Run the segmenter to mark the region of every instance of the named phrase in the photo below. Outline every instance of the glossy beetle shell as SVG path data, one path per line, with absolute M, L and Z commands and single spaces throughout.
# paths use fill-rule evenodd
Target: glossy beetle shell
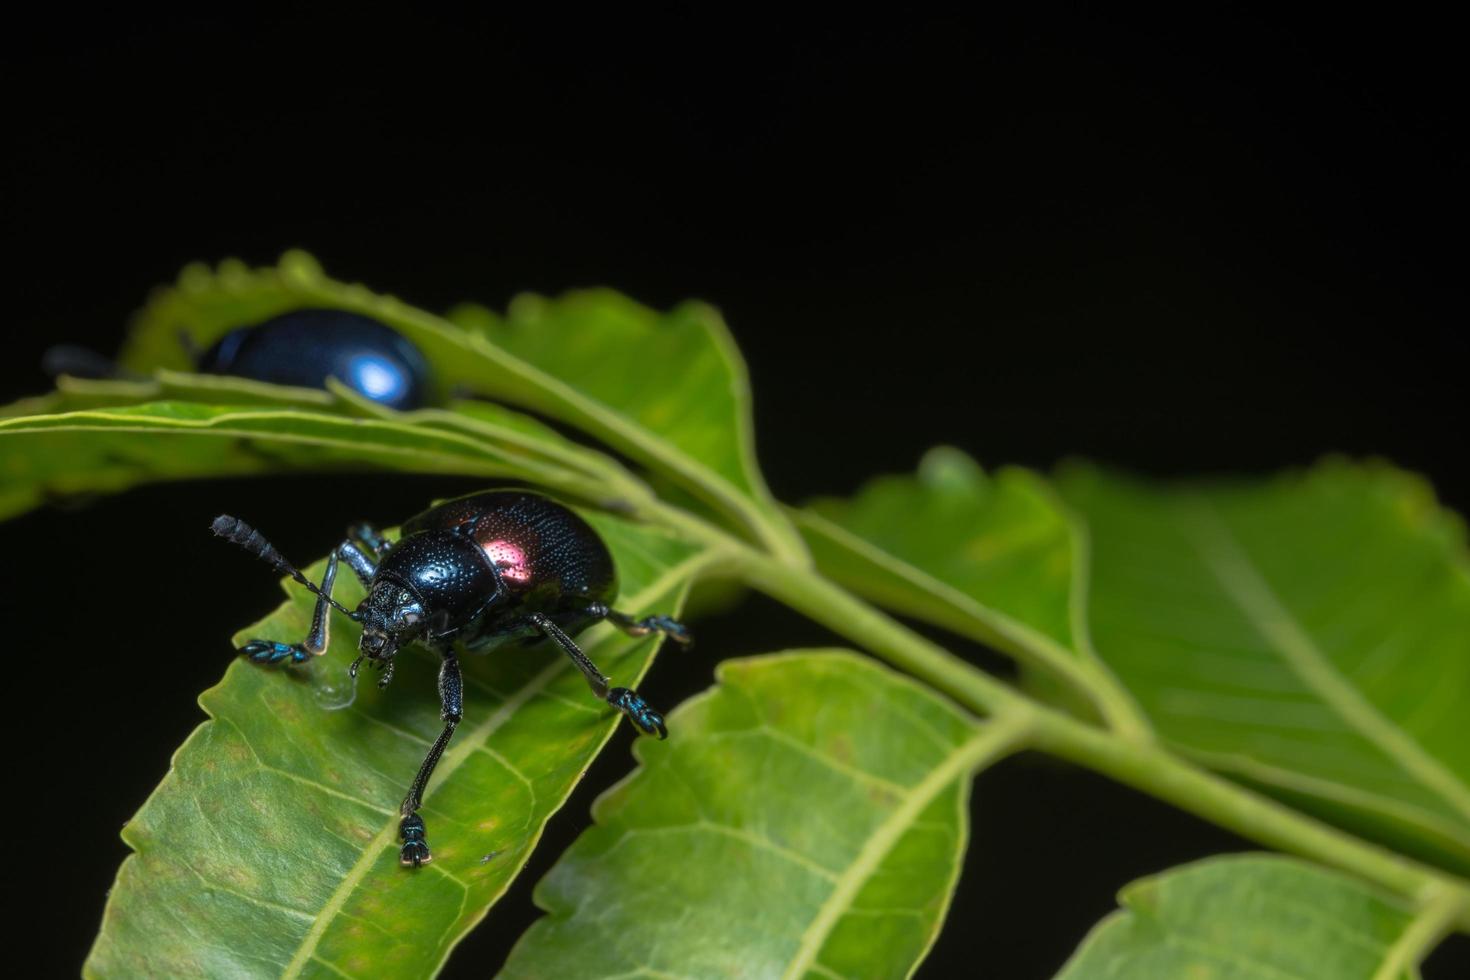
M 379 321 L 356 313 L 327 309 L 304 309 L 285 313 L 253 326 L 242 327 L 228 333 L 200 356 L 196 369 L 202 373 L 233 375 L 279 384 L 319 388 L 330 375 L 368 399 L 400 411 L 422 406 L 429 397 L 430 371 L 421 353 L 406 339 Z
M 485 491 L 443 502 L 410 519 L 402 527 L 402 536 L 379 563 L 378 577 L 396 580 L 416 591 L 429 611 L 447 616 L 449 630 L 468 629 L 460 638 L 470 643 L 477 637 L 498 635 L 528 612 L 545 612 L 571 632 L 589 620 L 581 611 L 591 604 L 612 602 L 618 590 L 612 557 L 596 531 L 572 510 L 546 497 L 521 490 Z M 508 594 L 498 597 L 493 564 Z
M 441 617 L 443 622 L 450 627 L 458 627 L 470 622 L 498 597 L 496 576 L 480 548 L 469 538 L 451 533 L 421 533 L 406 537 L 393 547 L 379 564 L 377 578 L 407 587 L 414 592 L 426 610 Z

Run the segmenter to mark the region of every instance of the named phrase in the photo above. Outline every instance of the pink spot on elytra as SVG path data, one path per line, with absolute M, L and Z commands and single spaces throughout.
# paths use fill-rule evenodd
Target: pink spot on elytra
M 502 577 L 512 582 L 523 583 L 530 579 L 530 571 L 525 562 L 525 552 L 518 546 L 503 539 L 483 543 L 482 547 L 490 559 L 500 570 Z

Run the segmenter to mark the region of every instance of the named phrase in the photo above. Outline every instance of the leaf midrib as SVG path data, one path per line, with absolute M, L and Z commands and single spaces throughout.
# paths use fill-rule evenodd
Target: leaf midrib
M 1470 787 L 1368 700 L 1346 679 L 1284 605 L 1212 504 L 1200 497 L 1183 506 L 1177 522 L 1199 558 L 1262 639 L 1266 640 L 1303 682 L 1342 718 L 1344 722 L 1404 768 L 1411 776 L 1464 816 L 1470 820 Z
M 213 426 L 154 424 L 74 425 L 0 429 L 0 436 L 33 434 L 43 432 L 118 432 L 147 435 L 168 434 L 170 429 L 177 429 L 176 434 L 249 438 L 265 441 L 359 450 L 366 446 L 383 454 L 443 461 L 451 465 L 473 466 L 477 460 L 473 456 L 457 455 L 412 447 L 300 434 Z M 496 471 L 484 470 L 485 475 L 496 475 L 508 464 L 489 456 L 482 456 L 478 461 L 486 467 L 500 466 Z
M 364 432 L 355 422 L 369 422 L 326 415 L 276 412 L 224 414 L 208 420 L 183 420 L 89 411 L 44 417 L 50 419 L 78 417 L 93 420 L 91 424 L 79 422 L 40 426 L 3 424 L 8 420 L 0 420 L 0 436 L 22 436 L 56 432 L 97 432 L 239 438 L 268 442 L 353 450 L 369 449 L 374 453 L 434 463 L 448 472 L 495 477 L 513 476 L 517 470 L 530 472 L 546 484 L 597 496 L 591 485 L 598 475 L 562 467 L 559 461 L 548 464 L 526 457 L 509 457 L 484 451 L 488 445 L 443 430 L 428 430 L 434 438 L 467 447 L 467 452 L 399 445 L 386 442 L 272 430 L 231 427 L 238 422 L 297 420 L 341 426 L 346 432 Z M 412 430 L 387 425 L 383 430 L 401 434 Z
M 850 865 L 839 876 L 833 889 L 804 933 L 796 954 L 783 973 L 783 980 L 804 976 L 813 967 L 833 928 L 860 891 L 920 813 L 945 789 L 973 769 L 1014 747 L 1027 730 L 1030 723 L 1024 715 L 994 717 L 980 726 L 974 734 L 961 743 L 921 781 L 910 788 L 900 804 L 872 833 Z

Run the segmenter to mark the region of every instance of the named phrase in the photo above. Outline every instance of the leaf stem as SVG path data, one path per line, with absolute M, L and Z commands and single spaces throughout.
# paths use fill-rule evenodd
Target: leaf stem
M 1418 975 L 1413 973 L 1428 953 L 1441 942 L 1453 927 L 1456 919 L 1466 914 L 1467 895 L 1463 890 L 1445 889 L 1428 896 L 1421 906 L 1417 915 L 1406 930 L 1388 951 L 1382 964 L 1371 980 L 1395 980 L 1406 975 Z
M 1030 710 L 1040 706 L 997 679 L 916 634 L 888 616 L 813 571 L 792 566 L 731 541 L 726 545 L 731 569 L 745 583 L 856 642 L 974 710 L 992 715 Z
M 1202 769 L 1152 743 L 1128 739 L 1078 721 L 1023 694 L 941 648 L 812 571 L 795 568 L 729 539 L 725 543 L 729 566 L 743 581 L 842 635 L 980 713 L 1028 720 L 1029 746 L 1094 770 L 1263 844 L 1341 868 L 1405 896 L 1421 907 L 1435 895 L 1454 895 L 1456 927 L 1470 933 L 1470 882 L 1395 854 Z
M 1407 897 L 1419 906 L 1446 894 L 1458 897 L 1456 915 L 1460 928 L 1470 930 L 1470 883 L 1361 839 L 1200 768 L 1158 746 L 1130 743 L 1040 706 L 1033 727 L 1032 747 L 1091 769 L 1258 842 L 1348 871 Z
M 1075 520 L 1071 522 L 1076 559 L 1069 606 L 1072 630 L 1080 646 L 1073 652 L 1041 631 L 982 606 L 963 593 L 869 544 L 862 538 L 813 511 L 790 509 L 788 513 L 797 525 L 903 577 L 940 601 L 933 607 L 912 610 L 916 616 L 1009 655 L 1018 662 L 1035 666 L 1066 684 L 1079 699 L 1089 702 L 1109 728 L 1128 738 L 1146 740 L 1154 737 L 1147 720 L 1128 694 L 1092 650 L 1085 631 L 1086 556 L 1085 539 L 1079 536 Z M 886 606 L 883 596 L 871 592 L 865 597 Z M 890 608 L 904 609 L 905 602 L 891 603 Z M 832 580 L 842 583 L 840 572 Z

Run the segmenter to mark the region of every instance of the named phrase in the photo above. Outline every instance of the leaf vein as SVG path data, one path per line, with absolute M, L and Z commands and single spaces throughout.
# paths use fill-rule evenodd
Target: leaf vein
M 537 800 L 537 796 L 533 782 L 526 774 L 501 753 L 487 745 L 476 745 L 476 750 L 483 753 L 492 759 L 524 785 L 530 797 L 533 810 Z
M 215 719 L 235 730 L 244 746 L 249 750 L 259 770 L 264 772 L 273 774 L 315 789 L 326 794 L 382 814 L 395 812 L 331 787 L 305 776 L 282 769 L 264 761 L 257 751 L 243 728 L 227 716 L 222 715 Z
M 817 959 L 832 930 L 864 886 L 901 838 L 909 826 L 938 794 L 974 769 L 1013 749 L 1025 735 L 1030 723 L 1024 716 L 998 716 L 976 728 L 971 737 L 950 749 L 950 753 L 919 783 L 909 789 L 900 805 L 872 832 L 852 862 L 837 880 L 833 890 L 803 934 L 799 948 L 782 976 L 788 980 L 802 976 Z
M 1282 603 L 1216 512 L 1205 501 L 1198 501 L 1182 524 L 1198 555 L 1262 638 L 1271 643 L 1305 683 L 1338 712 L 1342 719 L 1465 817 L 1470 817 L 1470 786 L 1390 719 L 1380 713 L 1361 691 L 1352 686 Z
M 188 870 L 208 889 L 219 891 L 259 907 L 309 921 L 313 918 L 312 913 L 240 891 L 204 874 L 191 865 L 184 862 L 183 866 Z
M 318 955 L 314 954 L 310 957 L 312 961 L 324 967 L 333 973 L 348 980 L 358 980 L 355 976 L 344 970 L 334 963 Z
M 838 873 L 818 863 L 800 852 L 784 846 L 761 834 L 738 827 L 705 820 L 692 823 L 657 827 L 637 827 L 625 829 L 619 842 L 631 838 L 707 832 L 718 834 L 746 843 L 756 848 L 779 856 L 828 881 L 835 882 L 839 879 Z
M 767 738 L 779 743 L 855 781 L 878 787 L 895 794 L 901 794 L 909 790 L 908 786 L 860 769 L 823 752 L 766 722 L 762 727 L 736 731 L 711 732 L 703 736 L 704 740 L 713 742 L 736 739 Z

